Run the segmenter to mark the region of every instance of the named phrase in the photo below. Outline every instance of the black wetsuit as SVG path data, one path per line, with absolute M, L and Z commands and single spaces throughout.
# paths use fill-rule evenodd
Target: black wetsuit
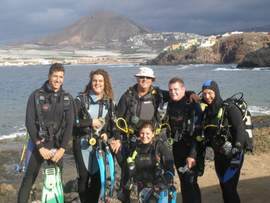
M 206 108 L 203 114 L 203 123 L 204 135 L 207 141 L 207 145 L 213 148 L 215 157 L 215 169 L 218 176 L 223 195 L 223 199 L 225 203 L 240 203 L 240 198 L 237 191 L 237 185 L 239 180 L 240 172 L 244 159 L 243 149 L 247 136 L 242 118 L 242 115 L 239 109 L 233 104 L 229 104 L 225 106 L 221 97 L 219 91 L 217 84 L 214 84 L 215 88 L 211 89 L 215 92 L 215 98 L 211 105 Z M 225 152 L 231 150 L 225 150 L 224 144 L 220 145 L 218 139 L 221 134 L 226 136 L 226 138 L 231 145 L 231 149 L 237 149 L 238 153 L 232 155 Z M 218 117 L 221 107 L 224 113 L 222 124 L 224 127 L 222 132 L 219 127 L 210 127 L 212 126 L 218 126 L 220 121 Z M 235 160 L 239 163 L 236 165 L 232 163 Z
M 77 169 L 79 177 L 78 180 L 78 187 L 80 199 L 82 203 L 94 202 L 98 202 L 101 185 L 100 178 L 99 168 L 96 156 L 96 151 L 94 146 L 93 149 L 89 154 L 90 158 L 89 168 L 87 170 L 83 160 L 81 143 L 81 139 L 87 138 L 90 134 L 94 133 L 92 127 L 92 119 L 99 118 L 101 117 L 105 119 L 105 124 L 100 133 L 107 133 L 109 139 L 113 136 L 113 127 L 114 103 L 110 99 L 106 99 L 98 100 L 92 98 L 95 96 L 87 96 L 82 94 L 75 99 L 76 113 L 77 111 L 76 122 L 76 127 L 74 128 L 73 139 L 73 150 Z M 91 113 L 91 110 L 98 112 L 98 115 L 89 115 L 88 109 Z M 86 105 L 86 98 L 88 103 Z
M 132 173 L 130 171 L 129 178 L 133 178 L 133 181 L 137 184 L 138 190 L 138 194 L 144 187 L 152 187 L 154 186 L 159 187 L 164 187 L 164 185 L 167 185 L 173 182 L 174 167 L 173 162 L 173 156 L 166 143 L 157 140 L 152 142 L 151 144 L 143 144 L 139 142 L 134 150 L 131 154 L 132 156 L 135 150 L 136 152 L 135 160 L 133 160 L 135 164 L 135 168 Z M 161 188 L 159 189 L 165 189 Z M 130 200 L 126 201 L 127 202 Z
M 181 100 L 177 101 L 169 101 L 168 106 L 167 112 L 169 119 L 169 123 L 171 127 L 173 141 L 173 153 L 175 165 L 177 169 L 186 165 L 186 161 L 187 157 L 193 158 L 197 161 L 196 166 L 191 169 L 192 170 L 183 174 L 177 170 L 180 180 L 182 199 L 183 203 L 201 203 L 201 198 L 200 189 L 197 180 L 198 175 L 201 169 L 199 167 L 199 162 L 196 156 L 202 156 L 202 160 L 204 155 L 205 154 L 197 154 L 198 147 L 197 143 L 194 138 L 195 126 L 197 121 L 200 116 L 200 109 L 199 104 L 195 103 L 190 103 L 188 98 L 184 96 Z
M 18 195 L 18 203 L 24 203 L 28 202 L 29 197 L 32 186 L 39 172 L 41 165 L 44 161 L 40 154 L 38 150 L 42 147 L 49 149 L 57 148 L 55 149 L 63 148 L 65 149 L 72 134 L 73 123 L 74 119 L 73 103 L 72 98 L 69 94 L 65 93 L 62 88 L 57 92 L 52 91 L 47 81 L 41 88 L 33 92 L 30 96 L 28 100 L 26 114 L 26 127 L 32 141 L 35 145 L 30 158 L 27 169 L 20 188 Z M 40 95 L 44 96 L 44 102 L 42 102 L 38 110 L 36 103 Z M 43 119 L 44 124 L 42 128 L 40 123 L 39 117 Z M 46 140 L 37 145 L 35 144 L 44 138 Z M 67 103 L 64 105 L 64 95 L 66 98 Z M 40 134 L 41 128 L 43 129 L 44 133 Z M 58 162 L 61 167 L 62 159 Z M 41 137 L 43 135 L 46 137 Z M 41 116 L 39 114 L 40 111 Z
M 137 132 L 140 125 L 142 123 L 145 121 L 151 121 L 155 125 L 159 126 L 159 119 L 158 108 L 163 102 L 168 101 L 169 96 L 167 91 L 163 91 L 156 87 L 151 87 L 149 92 L 145 96 L 139 97 L 137 91 L 137 84 L 128 89 L 121 97 L 117 106 L 117 118 L 121 117 L 125 119 L 129 127 L 131 127 L 134 131 L 133 138 L 136 137 Z M 136 144 L 136 138 L 134 142 L 129 142 L 128 138 L 123 132 L 119 132 L 118 136 L 121 140 L 122 144 L 121 151 L 117 155 L 117 160 L 121 168 L 121 186 L 124 191 L 123 193 L 128 199 L 129 195 L 129 191 L 126 191 L 124 185 L 126 184 L 129 177 L 128 176 L 125 160 L 118 157 L 128 157 L 130 153 L 134 148 Z

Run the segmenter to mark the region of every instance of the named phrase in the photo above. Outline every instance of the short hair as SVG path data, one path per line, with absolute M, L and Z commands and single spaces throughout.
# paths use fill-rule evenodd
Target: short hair
M 150 121 L 146 121 L 142 123 L 139 128 L 139 133 L 142 129 L 146 128 L 150 128 L 153 133 L 155 131 L 154 124 Z
M 53 64 L 52 64 L 49 70 L 49 75 L 51 75 L 55 72 L 65 72 L 64 66 L 60 63 L 55 63 Z
M 184 85 L 184 83 L 183 79 L 182 79 L 178 77 L 174 77 L 170 79 L 168 85 L 169 83 L 169 85 L 177 82 L 183 85 Z

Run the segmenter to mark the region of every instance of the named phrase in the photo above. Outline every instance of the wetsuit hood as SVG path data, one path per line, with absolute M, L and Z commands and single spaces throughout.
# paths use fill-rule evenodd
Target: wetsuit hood
M 206 89 L 209 89 L 215 92 L 215 97 L 213 101 L 209 106 L 208 104 L 208 113 L 214 116 L 215 115 L 217 114 L 221 106 L 222 106 L 223 100 L 220 95 L 220 93 L 218 85 L 215 81 L 211 80 L 208 80 L 204 82 L 202 86 L 202 91 Z

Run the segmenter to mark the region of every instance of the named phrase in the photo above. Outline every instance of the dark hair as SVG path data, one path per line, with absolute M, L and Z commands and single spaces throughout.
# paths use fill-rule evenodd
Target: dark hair
M 146 121 L 142 123 L 139 128 L 139 132 L 144 128 L 150 128 L 153 133 L 155 131 L 153 123 L 150 121 Z
M 49 75 L 51 75 L 55 72 L 65 72 L 64 66 L 60 63 L 55 63 L 53 64 L 52 64 L 49 70 Z
M 85 88 L 84 93 L 88 94 L 91 89 L 92 91 L 92 82 L 94 75 L 102 75 L 104 79 L 104 96 L 110 99 L 113 99 L 113 92 L 112 88 L 111 79 L 108 73 L 108 72 L 103 69 L 96 69 L 98 70 L 91 71 L 89 77 L 90 77 L 90 81 L 89 82 Z
M 177 82 L 183 85 L 184 85 L 184 81 L 180 78 L 178 77 L 174 77 L 170 79 L 168 84 L 172 84 Z

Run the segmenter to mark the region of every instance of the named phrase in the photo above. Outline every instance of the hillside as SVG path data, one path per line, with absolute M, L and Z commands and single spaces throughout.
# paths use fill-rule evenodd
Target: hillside
M 166 47 L 174 43 L 185 42 L 192 38 L 203 38 L 203 36 L 191 33 L 171 32 L 151 32 L 149 29 L 139 25 L 126 17 L 109 12 L 99 12 L 93 15 L 83 17 L 71 25 L 67 27 L 62 31 L 55 33 L 31 43 L 34 44 L 43 49 L 50 48 L 56 49 L 61 48 L 65 49 L 69 48 L 74 49 L 107 49 L 121 51 L 125 53 L 144 52 L 160 52 Z
M 235 34 L 231 34 L 220 36 L 211 36 L 204 41 L 191 44 L 188 48 L 183 47 L 179 46 L 179 48 L 173 50 L 169 50 L 161 53 L 158 57 L 148 62 L 148 64 L 168 65 L 185 64 L 219 64 L 240 63 L 244 58 L 247 54 L 268 46 L 270 42 L 270 35 L 267 33 L 239 33 Z
M 140 26 L 128 19 L 110 12 L 99 12 L 92 16 L 87 16 L 83 17 L 73 24 L 69 26 L 62 31 L 58 33 L 53 34 L 38 41 L 37 43 L 44 46 L 61 46 L 63 47 L 68 46 L 72 46 L 80 48 L 113 48 L 119 46 L 122 42 L 127 40 L 131 36 L 141 34 L 148 33 L 148 30 Z

